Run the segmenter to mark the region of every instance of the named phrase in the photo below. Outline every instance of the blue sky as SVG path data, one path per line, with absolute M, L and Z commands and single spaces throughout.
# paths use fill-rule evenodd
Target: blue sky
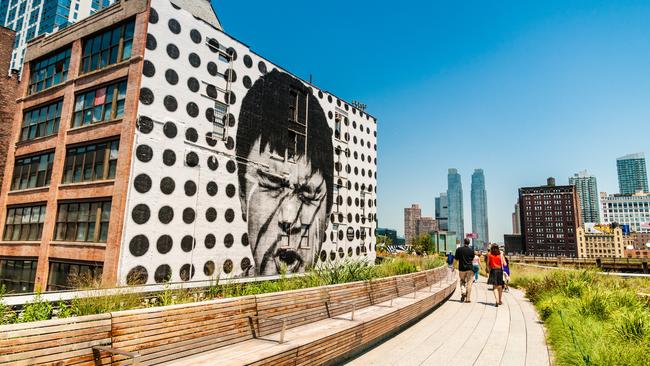
M 226 31 L 272 61 L 308 80 L 311 73 L 315 84 L 348 100 L 360 100 L 368 105 L 368 112 L 378 117 L 378 224 L 403 232 L 403 208 L 419 202 L 425 215 L 434 214 L 434 196 L 446 190 L 447 168 L 458 167 L 463 179 L 466 231 L 470 231 L 470 180 L 474 168 L 484 168 L 488 193 L 490 241 L 501 241 L 511 230 L 511 215 L 518 187 L 542 184 L 548 176 L 555 176 L 559 184 L 568 184 L 568 177 L 584 168 L 598 177 L 599 191 L 617 192 L 616 157 L 640 151 L 650 155 L 650 1 L 408 1 L 393 2 L 363 1 L 287 1 L 269 2 L 216 0 L 212 1 Z

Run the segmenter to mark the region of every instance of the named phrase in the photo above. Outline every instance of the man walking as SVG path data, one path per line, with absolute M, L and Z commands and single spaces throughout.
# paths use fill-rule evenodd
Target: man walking
M 458 263 L 459 274 L 461 290 L 461 302 L 470 303 L 473 272 L 473 261 L 475 254 L 473 249 L 469 247 L 470 240 L 466 238 L 462 247 L 457 248 L 455 255 L 455 258 Z

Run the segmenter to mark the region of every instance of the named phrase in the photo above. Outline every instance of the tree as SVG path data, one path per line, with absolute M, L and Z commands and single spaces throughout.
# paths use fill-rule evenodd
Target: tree
M 434 242 L 429 234 L 423 234 L 413 239 L 411 246 L 412 250 L 419 255 L 423 254 L 426 252 L 431 252 L 434 248 L 433 249 Z

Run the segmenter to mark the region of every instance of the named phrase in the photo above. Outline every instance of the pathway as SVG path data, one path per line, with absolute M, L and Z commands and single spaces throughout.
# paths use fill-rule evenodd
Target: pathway
M 495 307 L 492 292 L 488 290 L 485 278 L 481 278 L 478 284 L 474 284 L 472 291 L 472 304 L 459 303 L 460 289 L 458 288 L 449 300 L 425 318 L 392 338 L 348 362 L 348 365 L 449 365 L 462 366 L 467 365 L 550 366 L 549 351 L 545 340 L 544 329 L 532 305 L 519 290 L 511 289 L 509 293 L 504 293 L 503 306 Z

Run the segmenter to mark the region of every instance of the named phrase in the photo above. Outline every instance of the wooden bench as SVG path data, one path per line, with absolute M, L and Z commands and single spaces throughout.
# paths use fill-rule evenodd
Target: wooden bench
M 55 365 L 136 365 L 211 365 L 266 364 L 273 365 L 326 363 L 369 344 L 423 314 L 445 299 L 455 288 L 455 280 L 447 280 L 447 268 L 389 278 L 252 296 L 214 300 L 196 303 L 123 311 L 94 316 L 4 326 L 0 327 L 0 365 L 29 365 L 40 363 Z
M 111 314 L 101 314 L 97 315 L 6 325 L 0 326 L 0 365 L 9 365 L 16 366 L 41 364 L 48 365 L 77 365 L 81 366 L 102 365 L 109 365 L 111 361 L 110 354 L 98 350 L 93 353 L 93 346 L 103 346 L 111 344 Z

